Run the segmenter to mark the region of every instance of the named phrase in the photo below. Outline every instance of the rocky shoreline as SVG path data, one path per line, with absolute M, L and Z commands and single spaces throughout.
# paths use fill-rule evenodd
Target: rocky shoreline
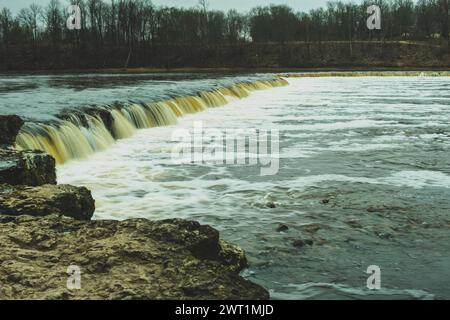
M 120 221 L 105 220 L 91 221 L 95 208 L 95 201 L 87 188 L 56 184 L 55 160 L 45 153 L 30 151 L 15 151 L 12 146 L 23 122 L 18 116 L 0 116 L 0 242 L 2 246 L 0 253 L 0 299 L 252 299 L 266 299 L 270 296 L 265 289 L 240 277 L 239 272 L 248 265 L 242 249 L 220 240 L 218 231 L 193 221 L 175 220 L 152 221 L 144 219 Z M 74 265 L 79 271 L 80 289 L 66 286 L 73 275 L 67 273 Z

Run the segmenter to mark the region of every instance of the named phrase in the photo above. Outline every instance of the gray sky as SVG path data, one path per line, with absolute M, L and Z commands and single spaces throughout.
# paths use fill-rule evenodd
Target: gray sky
M 210 8 L 213 9 L 227 10 L 233 8 L 239 11 L 246 11 L 258 5 L 281 4 L 286 4 L 298 11 L 308 11 L 313 8 L 324 6 L 328 0 L 209 0 Z M 33 3 L 37 3 L 43 6 L 47 4 L 49 0 L 0 0 L 0 8 L 7 7 L 11 9 L 14 13 L 18 12 L 21 8 L 27 7 Z M 198 0 L 153 0 L 153 3 L 158 5 L 177 6 L 191 7 L 197 5 Z M 66 3 L 66 0 L 60 0 L 61 3 Z

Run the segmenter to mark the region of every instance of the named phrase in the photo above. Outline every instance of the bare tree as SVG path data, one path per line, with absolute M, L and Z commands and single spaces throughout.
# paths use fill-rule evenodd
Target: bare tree
M 23 9 L 19 12 L 18 18 L 20 22 L 24 27 L 26 29 L 30 32 L 33 41 L 36 41 L 38 36 L 38 21 L 39 19 L 42 15 L 42 9 L 39 5 L 35 4 L 31 4 L 29 8 Z
M 448 50 L 450 50 L 450 46 L 449 27 L 449 0 L 440 0 L 441 18 L 441 36 L 446 43 L 447 49 Z
M 208 0 L 199 0 L 199 6 L 202 13 L 201 18 L 201 35 L 202 41 L 205 41 L 208 37 L 208 32 L 207 28 L 208 22 L 208 12 L 209 4 Z
M 13 19 L 11 12 L 8 8 L 3 8 L 0 12 L 0 36 L 3 41 L 4 44 L 7 45 L 9 41 L 10 32 L 12 27 Z
M 60 41 L 62 36 L 62 32 L 64 21 L 60 3 L 58 0 L 51 0 L 47 7 L 42 13 L 42 17 L 45 23 L 47 30 L 48 35 L 52 41 L 53 45 L 56 46 Z

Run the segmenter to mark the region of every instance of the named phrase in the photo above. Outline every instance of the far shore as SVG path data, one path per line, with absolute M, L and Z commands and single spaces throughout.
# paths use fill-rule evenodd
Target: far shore
M 69 69 L 25 70 L 1 71 L 0 75 L 50 75 L 73 74 L 126 74 L 171 73 L 209 73 L 213 74 L 240 73 L 278 73 L 301 72 L 346 72 L 395 71 L 450 71 L 450 67 L 435 66 L 429 67 L 430 66 L 411 67 L 407 66 L 391 67 L 392 66 L 384 67 L 366 67 L 363 66 L 359 67 L 343 67 L 303 68 L 280 68 L 276 67 L 254 68 L 198 68 L 194 67 L 174 68 L 151 68 L 147 67 L 133 68 L 114 68 L 92 69 Z

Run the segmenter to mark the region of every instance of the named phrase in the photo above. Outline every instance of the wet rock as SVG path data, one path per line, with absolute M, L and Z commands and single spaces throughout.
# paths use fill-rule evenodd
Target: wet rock
M 263 199 L 264 206 L 268 208 L 277 208 L 276 197 L 269 193 L 265 195 Z
M 0 145 L 12 145 L 15 143 L 16 137 L 24 123 L 22 119 L 15 115 L 0 115 Z
M 0 149 L 0 183 L 4 183 L 12 185 L 22 185 L 37 186 L 47 184 L 56 184 L 56 176 L 55 161 L 53 157 L 45 153 L 38 151 L 19 151 L 7 149 Z
M 91 114 L 93 114 L 97 116 L 101 119 L 105 126 L 112 135 L 114 136 L 115 132 L 113 129 L 113 125 L 114 121 L 113 117 L 110 111 L 111 110 L 102 109 L 98 109 L 96 110 L 91 112 Z
M 382 239 L 389 240 L 393 238 L 393 234 L 385 232 L 382 232 L 377 234 L 379 238 L 380 237 Z
M 357 220 L 354 219 L 346 221 L 346 224 L 353 228 L 357 229 L 361 229 L 363 228 L 362 224 Z
M 293 242 L 293 246 L 297 248 L 301 248 L 307 245 L 312 246 L 314 242 L 310 239 L 298 239 L 294 241 Z
M 0 215 L 9 215 L 16 216 L 20 215 L 43 216 L 54 214 L 60 214 L 80 220 L 90 220 L 93 215 L 95 208 L 95 203 L 90 191 L 85 188 L 66 185 L 46 185 L 37 187 L 19 186 L 14 186 L 3 184 L 0 187 Z
M 97 119 L 101 120 L 107 130 L 114 136 L 113 124 L 114 120 L 110 110 L 99 107 L 89 107 L 83 108 L 83 110 L 78 112 L 74 112 L 74 110 L 70 109 L 65 110 L 59 114 L 58 113 L 58 118 L 70 122 L 74 122 L 74 116 L 76 117 L 76 121 L 80 123 L 85 127 L 89 126 L 88 116 L 96 117 Z
M 302 230 L 306 232 L 311 233 L 313 234 L 318 232 L 322 227 L 321 225 L 316 223 L 311 223 L 313 224 L 310 224 L 302 226 Z
M 296 240 L 293 242 L 293 246 L 299 248 L 300 248 L 305 246 L 305 242 L 302 240 Z
M 328 199 L 322 199 L 321 203 L 322 201 L 322 204 L 327 204 L 331 201 Z
M 275 208 L 277 207 L 275 202 L 269 201 L 267 202 L 266 203 L 266 207 L 271 208 Z
M 278 232 L 285 232 L 289 230 L 289 227 L 287 225 L 283 224 L 279 224 L 276 230 Z
M 220 250 L 218 255 L 219 259 L 224 265 L 228 266 L 231 271 L 239 272 L 248 266 L 248 262 L 244 250 L 236 246 L 230 244 L 224 241 L 219 240 Z
M 143 219 L 136 219 L 124 221 L 96 221 L 84 222 L 55 215 L 38 218 L 29 216 L 0 216 L 0 242 L 2 246 L 0 253 L 0 277 L 2 284 L 0 291 L 0 299 L 252 299 L 268 299 L 268 293 L 265 289 L 242 278 L 238 273 L 246 264 L 245 255 L 242 250 L 218 239 L 216 231 L 210 227 L 201 225 L 195 222 L 180 220 L 151 221 Z M 69 290 L 66 285 L 68 278 L 67 270 L 70 265 L 79 266 L 81 273 L 81 290 Z M 204 252 L 208 252 L 208 257 L 202 257 Z

